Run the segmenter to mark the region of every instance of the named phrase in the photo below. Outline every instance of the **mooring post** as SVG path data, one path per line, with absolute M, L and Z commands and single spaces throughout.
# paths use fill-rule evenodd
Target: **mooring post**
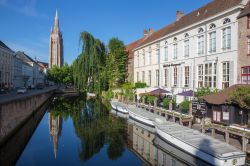
M 205 122 L 204 118 L 202 118 L 201 123 L 202 132 L 204 135 L 205 131 Z
M 189 128 L 192 128 L 192 120 L 189 120 Z
M 225 139 L 226 143 L 230 144 L 229 143 L 229 133 L 228 128 L 226 128 L 225 135 Z
M 182 118 L 179 118 L 180 124 L 180 125 L 184 125 L 183 124 Z
M 245 132 L 244 135 L 242 137 L 242 151 L 245 152 L 246 152 L 247 148 L 248 140 L 245 135 Z
M 214 139 L 215 135 L 215 128 L 212 128 L 212 136 Z
M 174 115 L 172 116 L 173 122 L 175 122 L 175 116 Z

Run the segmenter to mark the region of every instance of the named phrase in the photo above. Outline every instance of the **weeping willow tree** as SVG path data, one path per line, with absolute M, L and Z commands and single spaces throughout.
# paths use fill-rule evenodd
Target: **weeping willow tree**
M 105 90 L 106 82 L 105 77 L 106 79 L 105 64 L 105 57 L 106 53 L 105 46 L 100 40 L 93 37 L 90 33 L 86 32 L 82 32 L 80 35 L 80 42 L 82 45 L 82 51 L 78 58 L 74 61 L 72 65 L 73 71 L 73 77 L 75 86 L 81 91 L 94 92 L 98 94 L 103 90 Z

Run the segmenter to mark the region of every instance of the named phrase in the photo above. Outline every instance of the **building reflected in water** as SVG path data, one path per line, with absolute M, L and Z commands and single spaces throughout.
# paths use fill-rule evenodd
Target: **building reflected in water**
M 162 149 L 155 145 L 155 139 L 157 139 L 157 136 L 153 133 L 154 129 L 148 126 L 133 121 L 133 122 L 128 124 L 128 146 L 130 149 L 132 151 L 147 164 L 145 165 L 155 165 L 162 166 L 173 165 L 184 166 L 189 165 L 184 162 L 181 161 L 168 153 L 167 153 Z
M 49 115 L 49 128 L 50 140 L 53 141 L 53 146 L 54 156 L 56 160 L 58 148 L 58 140 L 61 135 L 62 127 L 62 118 L 59 114 L 58 116 L 53 116 L 50 112 Z

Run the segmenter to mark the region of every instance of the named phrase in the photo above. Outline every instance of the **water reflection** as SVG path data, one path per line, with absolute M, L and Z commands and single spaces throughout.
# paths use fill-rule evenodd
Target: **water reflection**
M 120 157 L 123 153 L 125 149 L 124 147 L 126 143 L 126 121 L 122 119 L 109 116 L 107 108 L 98 100 L 91 100 L 85 101 L 78 98 L 80 97 L 75 97 L 70 99 L 66 99 L 62 97 L 57 97 L 53 102 L 49 108 L 49 129 L 50 135 L 53 141 L 54 147 L 54 154 L 56 159 L 58 144 L 58 138 L 60 137 L 62 128 L 62 120 L 61 116 L 65 119 L 71 117 L 75 129 L 75 133 L 81 141 L 80 146 L 78 150 L 80 160 L 85 161 L 89 160 L 93 155 L 98 153 L 102 149 L 105 144 L 108 144 L 107 151 L 108 156 L 110 160 L 114 160 Z
M 109 114 L 109 110 L 101 101 L 95 100 L 86 100 L 80 97 L 57 97 L 48 105 L 47 112 L 43 117 L 45 111 L 38 111 L 36 115 L 30 120 L 24 126 L 14 138 L 1 152 L 0 165 L 13 165 L 18 158 L 16 165 L 93 165 L 156 165 L 160 166 L 173 165 L 206 165 L 206 164 L 167 143 L 157 135 L 154 134 L 154 128 L 148 126 L 126 118 L 120 118 L 116 112 L 114 115 Z M 20 138 L 25 133 L 29 133 L 25 135 L 26 140 L 21 143 Z M 16 150 L 20 153 L 15 154 Z M 31 131 L 32 128 L 32 132 L 23 132 L 26 131 Z M 40 118 L 42 119 L 39 125 Z M 35 129 L 38 124 L 37 130 Z M 12 164 L 6 164 L 7 162 Z M 9 148 L 11 144 L 11 149 Z
M 51 141 L 53 141 L 53 147 L 54 155 L 55 159 L 56 159 L 58 147 L 58 139 L 60 138 L 62 129 L 62 119 L 60 115 L 56 116 L 52 115 L 54 114 L 49 113 L 49 132 Z

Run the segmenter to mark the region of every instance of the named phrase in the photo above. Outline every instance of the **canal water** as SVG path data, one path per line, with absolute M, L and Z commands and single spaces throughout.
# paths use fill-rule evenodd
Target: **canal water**
M 59 165 L 114 165 L 125 166 L 129 165 L 133 166 L 140 165 L 178 165 L 182 166 L 187 165 L 209 165 L 179 150 L 163 141 L 161 138 L 154 134 L 152 128 L 143 124 L 137 122 L 131 119 L 124 118 L 124 115 L 120 115 L 114 111 L 110 111 L 109 105 L 96 100 L 87 100 L 81 97 L 55 97 L 36 113 L 13 137 L 1 150 L 1 156 L 0 165 L 14 165 L 23 166 L 32 165 L 36 166 Z

